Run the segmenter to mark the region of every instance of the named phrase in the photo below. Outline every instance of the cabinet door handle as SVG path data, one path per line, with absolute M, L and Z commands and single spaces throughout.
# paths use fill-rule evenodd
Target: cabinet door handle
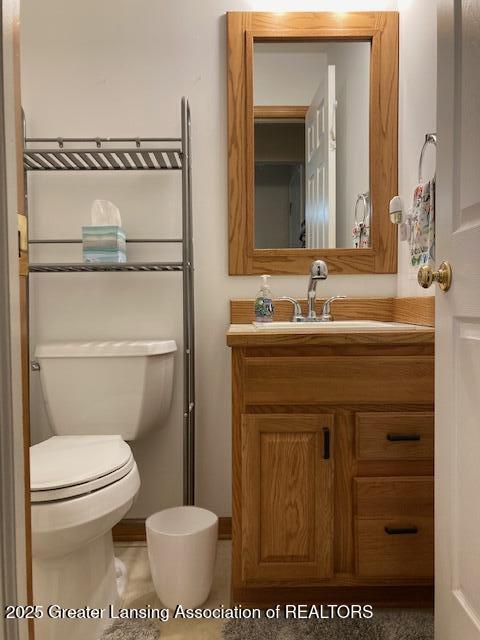
M 330 459 L 330 429 L 324 426 L 323 431 L 323 458 L 326 460 Z
M 394 434 L 390 433 L 386 436 L 388 441 L 393 442 L 401 442 L 416 441 L 420 441 L 422 437 L 418 434 Z
M 386 526 L 384 530 L 389 535 L 396 535 L 413 534 L 417 534 L 419 529 L 415 526 L 409 527 L 392 527 Z

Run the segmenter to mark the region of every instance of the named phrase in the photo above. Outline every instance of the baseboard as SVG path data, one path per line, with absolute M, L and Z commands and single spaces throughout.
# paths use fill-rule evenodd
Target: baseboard
M 142 542 L 146 541 L 145 519 L 123 519 L 118 524 L 113 527 L 113 542 Z
M 113 529 L 113 538 L 114 542 L 145 542 L 146 540 L 145 519 L 139 518 L 135 519 L 129 518 L 120 521 Z M 232 526 L 231 517 L 219 517 L 218 539 L 223 540 L 231 539 Z
M 218 538 L 221 540 L 230 540 L 232 537 L 232 517 L 220 517 L 219 519 Z

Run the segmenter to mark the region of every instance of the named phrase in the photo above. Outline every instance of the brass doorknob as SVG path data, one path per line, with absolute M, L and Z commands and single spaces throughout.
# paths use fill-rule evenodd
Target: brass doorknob
M 429 288 L 433 282 L 437 282 L 441 290 L 445 292 L 448 291 L 451 285 L 452 277 L 452 270 L 450 264 L 444 260 L 441 264 L 438 270 L 434 271 L 430 266 L 426 265 L 419 268 L 417 278 L 419 285 L 424 288 Z

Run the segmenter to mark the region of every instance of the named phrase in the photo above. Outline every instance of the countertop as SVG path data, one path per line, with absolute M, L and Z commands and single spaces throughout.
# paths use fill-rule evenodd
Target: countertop
M 399 345 L 416 344 L 434 344 L 435 332 L 433 326 L 411 325 L 407 329 L 405 324 L 392 323 L 392 329 L 375 329 L 329 328 L 324 330 L 320 327 L 314 332 L 302 329 L 302 325 L 286 330 L 282 329 L 268 330 L 258 329 L 252 324 L 231 324 L 226 335 L 227 345 L 231 347 L 280 346 L 363 344 L 395 344 Z

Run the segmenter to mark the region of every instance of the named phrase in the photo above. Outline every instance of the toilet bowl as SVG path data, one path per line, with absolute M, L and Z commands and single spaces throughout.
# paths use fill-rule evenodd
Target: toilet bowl
M 110 624 L 109 613 L 110 606 L 115 610 L 120 604 L 125 578 L 121 565 L 115 562 L 111 532 L 112 528 L 129 510 L 140 487 L 139 474 L 129 446 L 118 436 L 56 436 L 31 448 L 31 506 L 32 528 L 33 584 L 35 603 L 42 606 L 44 617 L 35 621 L 36 636 L 39 640 L 67 638 L 74 640 L 96 639 L 101 631 Z M 106 610 L 101 618 L 91 620 L 58 618 L 58 607 L 64 608 L 92 607 Z
M 38 344 L 35 355 L 39 363 L 42 389 L 52 430 L 56 435 L 30 448 L 33 589 L 35 604 L 42 606 L 43 616 L 35 620 L 35 640 L 96 640 L 112 622 L 110 615 L 120 606 L 126 582 L 126 569 L 114 555 L 112 529 L 129 511 L 140 488 L 140 477 L 131 449 L 125 440 L 133 440 L 163 423 L 170 407 L 173 383 L 173 357 L 177 347 L 174 341 L 95 342 Z M 68 609 L 80 611 L 73 618 L 63 612 Z

